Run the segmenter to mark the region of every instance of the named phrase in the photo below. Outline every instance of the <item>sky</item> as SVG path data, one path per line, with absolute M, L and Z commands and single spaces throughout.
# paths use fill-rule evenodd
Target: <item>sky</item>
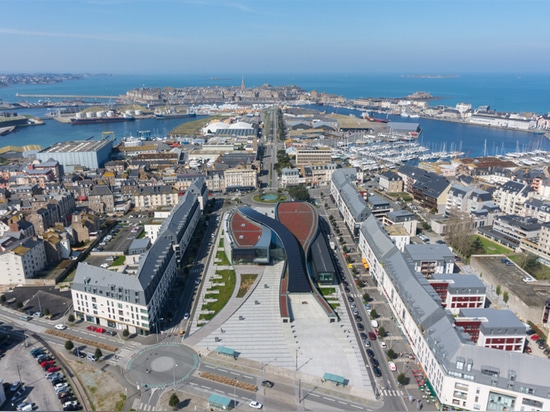
M 398 73 L 437 74 L 472 73 L 547 73 L 550 69 L 550 0 L 540 0 L 229 0 L 0 0 L 0 73 L 61 73 L 166 74 L 211 72 L 224 73 Z

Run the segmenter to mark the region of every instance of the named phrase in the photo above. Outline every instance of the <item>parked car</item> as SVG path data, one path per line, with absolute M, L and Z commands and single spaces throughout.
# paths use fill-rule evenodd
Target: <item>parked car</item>
M 358 330 L 360 331 L 364 331 L 364 325 L 362 323 L 358 323 L 357 326 Z
M 374 367 L 373 370 L 373 372 L 376 377 L 380 377 L 382 376 L 382 372 L 381 371 L 378 367 Z
M 43 348 L 36 348 L 34 349 L 33 349 L 28 353 L 32 354 L 30 355 L 36 358 L 37 357 L 42 354 L 45 354 L 46 352 L 47 351 Z
M 263 408 L 263 404 L 259 402 L 255 401 L 251 401 L 249 404 L 249 406 L 255 409 L 261 409 Z
M 50 367 L 49 369 L 47 369 L 48 374 L 50 372 L 56 372 L 60 370 L 61 369 L 57 366 L 52 366 L 54 367 Z
M 25 386 L 21 386 L 13 396 L 12 399 L 17 399 L 24 395 L 26 391 L 26 387 Z
M 34 403 L 28 402 L 23 402 L 16 405 L 16 410 L 19 411 L 30 411 L 34 409 Z
M 67 388 L 68 387 L 68 383 L 60 383 L 55 385 L 55 389 Z
M 74 349 L 73 351 L 73 355 L 78 356 L 76 357 L 82 358 L 86 357 L 86 353 L 82 351 L 81 351 L 78 349 Z
M 370 341 L 367 339 L 365 339 L 364 342 L 365 347 L 369 348 L 371 345 Z
M 262 386 L 271 388 L 275 385 L 274 384 L 273 382 L 268 380 L 264 380 L 263 382 L 262 380 Z
M 85 357 L 89 360 L 93 362 L 96 362 L 97 360 L 97 359 L 93 354 L 89 354 Z
M 397 368 L 395 363 L 393 362 L 388 362 L 388 366 L 390 370 L 390 371 L 394 372 L 397 371 Z
M 375 356 L 374 351 L 372 349 L 367 349 L 366 351 L 368 356 L 370 357 L 368 358 L 374 358 Z
M 369 359 L 371 360 L 371 362 L 374 367 L 378 367 L 379 365 L 379 364 L 378 360 L 374 357 L 373 357 Z
M 368 332 L 369 339 L 372 341 L 376 340 L 376 334 L 373 332 Z
M 15 381 L 15 383 L 14 381 L 10 387 L 10 391 L 13 392 L 17 390 L 21 385 L 22 383 L 19 381 Z

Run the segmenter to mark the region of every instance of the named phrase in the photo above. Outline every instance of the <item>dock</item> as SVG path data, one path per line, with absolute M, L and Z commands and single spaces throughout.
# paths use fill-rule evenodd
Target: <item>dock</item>
M 98 95 L 65 95 L 43 94 L 26 94 L 16 93 L 16 97 L 33 98 L 53 98 L 76 99 L 85 99 L 83 98 L 92 99 L 117 99 L 121 96 Z

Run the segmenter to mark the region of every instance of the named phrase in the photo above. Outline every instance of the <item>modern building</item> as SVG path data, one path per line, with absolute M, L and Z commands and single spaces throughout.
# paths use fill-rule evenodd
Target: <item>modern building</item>
M 62 166 L 65 173 L 70 172 L 75 168 L 83 167 L 89 169 L 97 169 L 103 167 L 105 163 L 109 160 L 112 152 L 112 147 L 113 141 L 109 139 L 97 141 L 92 140 L 82 141 L 69 141 L 57 143 L 43 150 L 36 153 L 36 158 L 44 162 L 56 161 Z
M 407 336 L 413 352 L 437 395 L 436 406 L 441 409 L 486 410 L 496 411 L 521 409 L 530 410 L 545 410 L 550 408 L 548 393 L 550 377 L 546 372 L 550 366 L 550 360 L 526 355 L 513 351 L 498 350 L 474 344 L 464 328 L 458 327 L 454 318 L 442 306 L 440 297 L 429 283 L 397 249 L 380 224 L 373 216 L 369 216 L 361 226 L 359 244 L 362 255 L 367 261 L 375 284 L 388 299 L 389 306 L 403 333 Z
M 361 197 L 356 189 L 355 184 L 357 180 L 357 174 L 355 169 L 351 168 L 345 169 L 337 169 L 332 175 L 330 190 L 331 195 L 336 205 L 346 224 L 354 236 L 358 236 L 360 224 L 364 221 L 370 212 L 365 200 Z
M 158 324 L 166 304 L 168 295 L 176 274 L 176 268 L 189 244 L 192 235 L 199 221 L 202 209 L 201 205 L 205 205 L 208 195 L 204 179 L 198 179 L 182 197 L 170 216 L 164 221 L 157 239 L 150 248 L 142 254 L 136 274 L 121 273 L 79 262 L 71 291 L 75 315 L 79 318 L 91 323 L 121 330 L 126 329 L 133 333 L 148 334 L 153 331 L 158 331 Z
M 465 332 L 469 334 L 475 344 L 488 348 L 499 350 L 523 353 L 526 342 L 526 327 L 517 317 L 514 313 L 508 310 L 497 310 L 489 308 L 483 308 L 481 309 L 461 309 L 458 314 L 456 321 L 457 327 L 463 328 Z
M 239 208 L 228 215 L 224 223 L 224 247 L 227 255 L 234 264 L 272 264 L 278 262 L 285 262 L 285 267 L 279 285 L 267 285 L 267 287 L 278 287 L 280 291 L 280 315 L 283 322 L 288 322 L 292 320 L 291 296 L 298 297 L 302 294 L 312 295 L 319 306 L 326 314 L 329 322 L 334 322 L 338 316 L 317 289 L 316 283 L 334 284 L 336 271 L 327 243 L 325 230 L 319 230 L 319 218 L 314 208 L 308 202 L 283 202 L 277 204 L 273 212 L 275 219 L 248 207 Z
M 413 262 L 415 270 L 423 274 L 429 280 L 434 274 L 441 273 L 449 274 L 454 272 L 455 260 L 455 256 L 447 246 L 443 244 L 410 244 L 405 247 L 405 253 Z
M 432 278 L 429 282 L 440 297 L 442 306 L 456 316 L 461 309 L 480 309 L 485 308 L 486 302 L 486 285 L 481 281 L 477 275 L 459 274 L 433 274 Z
M 407 210 L 403 209 L 404 210 L 398 210 L 392 211 L 388 213 L 382 219 L 382 223 L 386 226 L 391 226 L 398 225 L 403 226 L 409 235 L 410 236 L 416 236 L 417 226 L 418 222 L 415 214 Z
M 332 162 L 332 151 L 328 148 L 308 149 L 298 149 L 296 152 L 296 166 L 311 165 L 322 165 L 327 164 Z

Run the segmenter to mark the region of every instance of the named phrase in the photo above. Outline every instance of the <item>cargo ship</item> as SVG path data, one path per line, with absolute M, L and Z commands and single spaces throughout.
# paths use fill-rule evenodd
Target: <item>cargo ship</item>
M 134 121 L 135 117 L 128 111 L 121 115 L 116 114 L 111 111 L 106 112 L 81 112 L 77 113 L 75 118 L 71 118 L 70 121 L 72 125 L 93 124 L 100 123 L 123 122 L 130 121 Z

